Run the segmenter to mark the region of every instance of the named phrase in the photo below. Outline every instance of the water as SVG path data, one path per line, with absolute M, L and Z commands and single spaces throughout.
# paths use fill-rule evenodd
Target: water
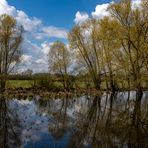
M 11 99 L 7 100 L 1 97 L 0 104 L 0 148 L 10 147 L 11 148 L 68 148 L 66 147 L 79 148 L 121 148 L 148 148 L 148 92 L 145 92 L 141 100 L 136 99 L 136 93 L 131 91 L 129 95 L 128 92 L 123 92 L 113 95 L 107 94 L 105 93 L 101 96 L 83 96 L 79 97 L 75 96 L 72 97 L 66 96 L 63 98 L 53 98 L 55 97 L 49 99 L 41 98 L 37 96 L 30 100 L 29 99 L 23 100 Z

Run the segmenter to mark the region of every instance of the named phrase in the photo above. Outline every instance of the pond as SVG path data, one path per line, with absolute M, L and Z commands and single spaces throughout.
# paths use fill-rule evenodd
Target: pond
M 76 96 L 78 95 L 70 96 L 66 96 L 62 98 L 57 97 L 47 98 L 43 98 L 36 96 L 32 99 L 8 99 L 1 98 L 0 103 L 0 148 L 60 148 L 119 148 L 148 148 L 148 92 L 144 92 L 142 99 L 136 99 L 136 92 L 121 92 L 116 94 L 107 94 L 105 93 L 101 96 Z

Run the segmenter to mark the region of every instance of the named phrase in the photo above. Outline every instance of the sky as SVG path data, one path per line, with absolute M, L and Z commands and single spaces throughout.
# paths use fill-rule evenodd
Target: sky
M 70 31 L 75 24 L 79 24 L 86 20 L 90 17 L 93 17 L 99 19 L 110 14 L 107 10 L 108 5 L 113 2 L 110 0 L 0 0 L 0 14 L 5 13 L 11 15 L 16 19 L 19 24 L 23 26 L 25 31 L 24 35 L 24 39 L 22 45 L 22 53 L 21 62 L 17 68 L 20 73 L 28 69 L 32 69 L 34 73 L 39 73 L 48 72 L 48 54 L 50 47 L 54 41 L 59 40 L 68 45 L 67 36 L 67 32 Z M 140 0 L 134 0 L 136 4 L 140 4 Z

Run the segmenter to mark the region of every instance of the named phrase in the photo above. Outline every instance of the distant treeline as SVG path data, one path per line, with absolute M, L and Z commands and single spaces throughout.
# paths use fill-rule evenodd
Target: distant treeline
M 55 87 L 54 83 L 59 83 L 61 87 L 61 89 L 63 88 L 64 90 L 63 79 L 63 75 L 59 74 L 40 73 L 35 73 L 37 74 L 28 75 L 18 74 L 8 75 L 7 77 L 7 81 L 14 80 L 26 80 L 30 81 L 31 84 L 32 82 L 32 87 L 38 86 L 39 87 L 46 87 L 47 89 L 50 88 L 50 89 Z M 68 77 L 70 81 L 70 88 L 73 89 L 77 89 L 81 88 L 86 89 L 91 88 L 95 88 L 95 87 L 92 80 L 90 75 L 88 74 L 84 74 L 86 75 L 68 75 Z M 124 80 L 124 75 L 119 74 L 117 78 L 116 76 L 115 87 L 119 90 L 128 90 L 128 89 L 132 90 L 136 89 L 134 87 L 134 82 L 132 81 L 130 81 L 130 85 L 131 87 L 129 89 L 129 83 L 125 78 Z M 142 87 L 145 91 L 146 90 L 148 89 L 148 77 L 145 73 L 145 75 L 143 75 L 143 80 L 141 80 Z M 107 79 L 103 74 L 101 78 L 102 83 L 101 88 L 103 90 L 108 90 L 112 88 L 107 87 L 106 80 Z M 129 77 L 129 79 L 132 79 L 132 77 Z
M 62 79 L 62 75 L 60 74 L 56 74 L 42 73 L 38 73 L 30 75 L 17 74 L 7 75 L 7 80 L 33 80 L 39 78 L 43 78 L 47 77 L 56 81 L 60 81 Z M 71 77 L 76 78 L 77 76 L 72 75 L 68 75 Z

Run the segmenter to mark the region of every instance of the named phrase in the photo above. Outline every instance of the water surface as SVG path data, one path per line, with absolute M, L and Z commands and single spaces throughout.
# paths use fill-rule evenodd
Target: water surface
M 13 99 L 9 99 L 1 98 L 0 103 L 0 147 L 3 148 L 7 147 L 14 148 L 65 148 L 69 147 L 78 148 L 84 147 L 89 148 L 93 147 L 94 148 L 123 148 L 147 148 L 148 146 L 148 92 L 144 92 L 144 96 L 140 99 L 136 98 L 136 92 L 121 92 L 113 95 L 104 93 L 102 96 L 83 96 L 79 97 L 75 96 L 71 97 L 70 96 L 66 96 L 62 98 L 55 97 L 48 99 L 42 98 L 37 96 L 30 100 L 29 99 L 23 100 Z

